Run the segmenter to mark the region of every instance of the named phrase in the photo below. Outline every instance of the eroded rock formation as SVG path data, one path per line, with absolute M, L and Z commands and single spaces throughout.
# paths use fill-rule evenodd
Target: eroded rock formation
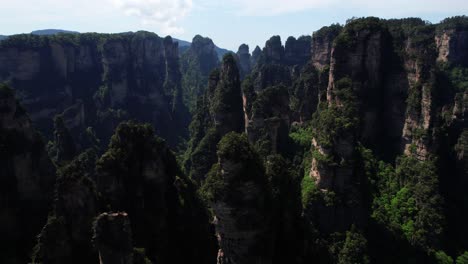
M 0 263 L 27 263 L 29 253 L 34 244 L 35 237 L 40 231 L 41 227 L 46 221 L 48 212 L 52 202 L 55 179 L 55 169 L 46 152 L 44 143 L 41 136 L 33 127 L 31 120 L 22 106 L 17 102 L 14 91 L 5 85 L 0 84 L 0 168 L 0 224 L 1 246 Z
M 214 223 L 219 246 L 218 258 L 217 263 L 272 263 L 272 251 L 271 222 L 271 196 L 262 163 L 245 136 L 234 133 L 229 133 L 218 143 L 218 163 L 212 168 L 203 188 L 209 199 L 214 212 Z
M 176 144 L 179 136 L 184 136 L 190 118 L 182 102 L 181 79 L 177 44 L 170 37 L 163 39 L 155 34 L 146 32 L 111 34 L 67 34 L 51 36 L 18 35 L 0 43 L 0 81 L 8 81 L 17 92 L 19 99 L 31 115 L 31 118 L 45 136 L 51 138 L 53 125 L 53 117 L 61 113 L 66 126 L 70 129 L 80 150 L 89 147 L 81 145 L 82 132 L 88 127 L 94 127 L 104 147 L 106 145 L 116 126 L 123 120 L 130 118 L 154 124 L 157 134 L 167 139 L 170 144 Z

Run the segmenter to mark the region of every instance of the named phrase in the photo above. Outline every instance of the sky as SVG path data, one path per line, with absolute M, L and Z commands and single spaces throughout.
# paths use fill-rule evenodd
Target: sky
M 84 32 L 114 33 L 143 30 L 154 32 L 161 36 L 171 35 L 173 37 L 190 41 L 197 34 L 212 38 L 217 46 L 236 51 L 241 43 L 249 44 L 251 51 L 257 46 L 264 47 L 265 41 L 274 35 L 280 35 L 283 41 L 289 36 L 309 35 L 322 27 L 335 23 L 345 24 L 346 20 L 353 17 L 374 16 L 386 18 L 420 17 L 433 23 L 437 23 L 444 18 L 457 15 L 468 15 L 468 0 L 0 0 L 0 35 L 8 35 L 29 32 L 40 29 L 63 29 Z

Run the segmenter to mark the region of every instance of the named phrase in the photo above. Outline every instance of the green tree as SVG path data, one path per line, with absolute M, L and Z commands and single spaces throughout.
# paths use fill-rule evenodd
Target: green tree
M 468 264 L 468 251 L 465 251 L 463 254 L 458 257 L 457 256 L 456 263 L 457 264 Z

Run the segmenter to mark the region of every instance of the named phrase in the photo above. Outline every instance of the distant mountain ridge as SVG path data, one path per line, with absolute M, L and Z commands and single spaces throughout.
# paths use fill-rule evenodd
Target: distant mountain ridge
M 69 34 L 80 34 L 80 32 L 67 30 L 59 29 L 43 29 L 39 30 L 35 30 L 30 33 L 30 34 L 37 35 L 52 35 L 64 33 Z M 183 54 L 191 45 L 191 42 L 174 38 L 172 39 L 179 44 L 179 54 Z M 233 53 L 232 51 L 222 48 L 215 46 L 215 49 L 217 53 L 220 60 L 225 54 L 229 53 Z M 5 39 L 9 37 L 5 35 L 0 35 L 0 41 Z
M 73 31 L 58 29 L 43 29 L 41 30 L 36 30 L 31 32 L 30 34 L 37 35 L 52 35 L 61 33 L 74 34 L 78 34 L 81 32 Z

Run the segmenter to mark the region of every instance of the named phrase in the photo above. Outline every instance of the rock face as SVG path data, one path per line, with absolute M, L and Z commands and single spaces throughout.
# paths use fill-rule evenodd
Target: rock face
M 301 65 L 309 61 L 311 54 L 311 36 L 302 36 L 297 39 L 293 37 L 289 37 L 286 42 L 285 47 L 285 53 L 284 57 L 286 64 L 291 65 Z
M 444 157 L 441 161 L 440 183 L 434 182 L 434 197 L 438 197 L 440 189 L 455 207 L 457 194 L 447 194 L 457 189 L 450 181 L 463 185 L 456 163 L 445 159 L 451 155 L 456 156 L 454 149 L 457 143 L 447 138 L 463 138 L 465 120 L 461 111 L 466 90 L 453 76 L 464 71 L 465 29 L 461 26 L 453 27 L 453 21 L 449 19 L 436 26 L 426 25 L 423 21 L 415 19 L 386 21 L 373 18 L 351 20 L 335 38 L 330 55 L 329 66 L 326 57 L 329 44 L 320 43 L 322 34 L 315 33 L 314 38 L 311 64 L 317 69 L 330 68 L 326 98 L 318 96 L 319 105 L 312 123 L 314 130 L 310 176 L 314 181 L 317 189 L 315 200 L 304 207 L 304 217 L 324 234 L 348 230 L 352 226 L 361 227 L 366 221 L 366 192 L 364 188 L 368 179 L 364 178 L 364 168 L 361 147 L 369 148 L 380 160 L 392 163 L 399 157 L 407 158 L 419 164 L 429 164 L 435 156 Z M 453 178 L 441 172 L 446 170 Z M 459 220 L 447 220 L 454 224 Z M 439 234 L 433 240 L 441 239 Z
M 96 180 L 97 188 L 104 198 L 102 204 L 108 207 L 110 211 L 126 211 L 130 219 L 135 248 L 145 248 L 149 259 L 156 263 L 184 263 L 190 260 L 200 263 L 210 262 L 210 258 L 214 258 L 215 253 L 210 251 L 211 243 L 206 213 L 197 199 L 191 182 L 182 174 L 173 155 L 161 139 L 155 137 L 150 125 L 139 125 L 131 123 L 122 123 L 117 129 L 113 137 L 108 150 L 96 163 Z
M 262 54 L 263 58 L 262 59 L 264 63 L 282 63 L 284 59 L 284 54 L 285 52 L 284 47 L 282 44 L 280 36 L 273 36 L 265 43 L 265 47 L 263 49 Z
M 254 103 L 256 99 L 256 94 L 269 87 L 281 85 L 288 87 L 289 100 L 289 104 L 294 113 L 290 115 L 290 121 L 305 121 L 311 118 L 312 113 L 309 109 L 314 108 L 314 106 L 309 108 L 304 105 L 309 104 L 308 99 L 315 100 L 318 98 L 318 90 L 311 91 L 318 87 L 311 88 L 319 78 L 316 73 L 313 77 L 306 69 L 311 57 L 311 37 L 307 36 L 302 36 L 297 39 L 293 37 L 289 37 L 284 48 L 280 36 L 274 36 L 267 41 L 262 52 L 257 48 L 252 57 L 252 61 L 256 61 L 252 66 L 252 73 L 246 79 L 243 84 L 244 108 L 246 111 L 246 118 L 245 122 L 247 125 L 251 116 L 251 107 Z
M 99 252 L 99 260 L 100 264 L 110 264 L 114 263 L 133 264 L 133 252 L 132 235 L 130 221 L 128 215 L 123 212 L 121 213 L 104 213 L 98 216 L 95 223 L 94 231 L 95 233 L 94 240 Z
M 242 44 L 239 48 L 237 54 L 237 58 L 239 65 L 239 67 L 240 77 L 242 81 L 245 77 L 247 75 L 251 72 L 252 68 L 252 61 L 251 63 L 252 58 L 249 52 L 249 46 L 245 44 Z
M 181 55 L 181 70 L 183 77 L 182 85 L 184 90 L 184 101 L 189 107 L 192 112 L 195 110 L 197 98 L 205 93 L 205 89 L 208 78 L 212 70 L 219 66 L 219 61 L 213 41 L 209 38 L 205 38 L 199 35 L 198 35 L 193 38 L 192 44 L 188 50 Z
M 263 156 L 267 156 L 270 154 L 275 154 L 284 152 L 288 145 L 288 137 L 290 121 L 289 96 L 287 88 L 284 86 L 276 86 L 274 87 L 270 87 L 258 93 L 252 106 L 251 115 L 247 124 L 246 130 L 249 140 L 252 144 L 257 146 Z
M 440 62 L 448 62 L 458 64 L 467 65 L 468 53 L 468 49 L 467 45 L 468 41 L 468 31 L 461 29 L 446 29 L 438 33 L 435 37 L 436 47 L 438 51 L 438 55 L 437 60 Z
M 28 259 L 28 254 L 34 243 L 35 237 L 39 232 L 42 225 L 46 222 L 47 216 L 52 199 L 55 180 L 55 169 L 47 155 L 44 144 L 40 135 L 33 127 L 31 121 L 25 111 L 16 100 L 14 90 L 0 83 L 0 163 L 1 167 L 0 174 L 0 233 L 2 237 L 1 247 L 0 262 L 5 263 L 26 263 Z
M 49 214 L 47 222 L 38 237 L 38 241 L 33 253 L 33 263 L 97 263 L 97 256 L 90 243 L 93 234 L 92 229 L 92 223 L 99 210 L 98 195 L 94 183 L 87 172 L 94 163 L 97 157 L 91 150 L 82 154 L 68 165 L 62 168 L 59 172 L 56 187 L 55 194 L 54 208 Z
M 49 214 L 47 222 L 38 237 L 37 243 L 33 253 L 32 260 L 33 263 L 97 263 L 98 258 L 90 243 L 93 234 L 92 229 L 93 220 L 99 211 L 98 194 L 92 177 L 92 173 L 97 156 L 92 150 L 88 150 L 60 169 L 58 174 L 55 192 L 55 198 L 52 211 Z
M 261 48 L 258 46 L 257 45 L 252 53 L 251 60 L 251 64 L 252 66 L 256 66 L 256 64 L 257 64 L 262 52 Z
M 70 129 L 80 150 L 88 146 L 81 146 L 81 132 L 88 127 L 94 127 L 104 147 L 106 145 L 114 129 L 122 119 L 130 118 L 152 123 L 155 127 L 157 133 L 167 139 L 169 143 L 176 144 L 178 136 L 184 136 L 184 129 L 187 125 L 189 117 L 182 103 L 181 79 L 177 44 L 170 37 L 163 39 L 152 33 L 140 32 L 136 33 L 112 34 L 68 34 L 48 36 L 18 35 L 0 43 L 0 81 L 8 81 L 16 91 L 20 100 L 31 115 L 32 120 L 47 137 L 51 137 L 53 124 L 51 120 L 55 115 L 62 114 L 66 126 Z M 172 131 L 179 131 L 175 135 Z
M 214 221 L 219 247 L 217 263 L 271 263 L 272 240 L 268 237 L 270 226 L 270 194 L 266 177 L 261 161 L 248 142 L 246 137 L 235 133 L 228 133 L 220 142 L 218 146 L 218 156 L 219 160 L 210 173 L 203 188 L 210 198 L 214 214 Z
M 75 157 L 76 153 L 76 148 L 72 137 L 68 129 L 65 125 L 62 116 L 56 116 L 54 122 L 54 129 L 55 127 L 54 136 L 54 144 L 49 151 L 55 162 L 59 164 L 64 162 L 71 161 Z
M 210 106 L 210 113 L 213 119 L 213 122 L 217 130 L 223 135 L 233 131 L 243 131 L 243 120 L 242 99 L 241 95 L 239 71 L 237 67 L 235 59 L 232 55 L 227 55 L 223 58 L 223 62 L 220 70 L 219 81 L 212 95 L 213 97 L 209 99 L 211 101 Z
M 338 35 L 343 28 L 339 25 L 334 25 L 328 26 L 322 28 L 314 33 L 312 37 L 312 60 L 314 67 L 320 70 L 330 65 L 330 58 L 334 40 Z
M 185 167 L 190 173 L 190 177 L 200 184 L 203 181 L 210 168 L 216 161 L 216 145 L 223 135 L 233 131 L 240 132 L 244 130 L 244 115 L 242 107 L 242 102 L 239 72 L 234 56 L 228 53 L 223 59 L 220 71 L 214 71 L 210 76 L 208 84 L 208 89 L 204 97 L 199 101 L 196 112 L 191 125 L 191 134 L 192 138 L 187 155 L 191 158 L 185 162 Z

